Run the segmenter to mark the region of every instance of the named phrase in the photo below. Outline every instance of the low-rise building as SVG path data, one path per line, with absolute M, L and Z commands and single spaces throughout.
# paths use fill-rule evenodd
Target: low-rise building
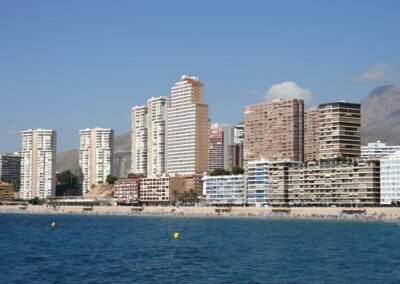
M 246 177 L 243 175 L 233 175 L 215 176 L 211 176 L 205 175 L 203 178 L 203 193 L 206 197 L 206 203 L 210 205 L 223 205 L 227 206 L 232 205 L 244 205 L 246 202 Z
M 375 143 L 370 143 L 369 142 L 367 146 L 361 146 L 361 158 L 369 159 L 373 159 L 382 158 L 395 153 L 396 151 L 400 151 L 400 146 L 389 146 L 384 143 L 378 141 Z
M 14 199 L 14 192 L 12 184 L 1 182 L 0 183 L 0 200 L 10 200 Z
M 379 205 L 380 197 L 380 166 L 379 161 L 369 160 L 349 160 L 344 162 L 327 161 L 322 163 L 314 162 L 310 162 L 289 168 L 288 176 L 289 180 L 288 197 L 289 205 L 298 206 L 375 206 Z
M 400 201 L 400 150 L 394 154 L 389 155 L 381 159 L 380 170 L 380 178 L 381 176 L 380 184 L 381 188 L 380 203 L 383 205 L 387 205 L 393 203 L 391 202 L 396 202 Z
M 163 175 L 163 176 L 148 177 L 141 179 L 140 190 L 140 200 L 142 204 L 147 205 L 170 205 L 175 204 L 177 195 L 180 193 L 185 191 L 185 177 L 175 177 Z
M 140 178 L 134 178 L 130 179 L 119 179 L 115 181 L 114 186 L 114 196 L 118 205 L 135 205 L 139 204 L 140 200 Z

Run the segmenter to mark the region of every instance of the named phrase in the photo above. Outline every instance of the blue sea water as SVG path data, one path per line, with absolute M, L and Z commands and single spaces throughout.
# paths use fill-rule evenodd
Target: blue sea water
M 201 218 L 68 215 L 0 214 L 0 283 L 400 283 L 400 226 L 396 223 L 249 219 L 241 218 Z M 172 236 L 174 232 L 180 232 L 181 238 L 175 241 Z M 56 229 L 51 229 L 50 225 L 53 221 L 57 223 Z

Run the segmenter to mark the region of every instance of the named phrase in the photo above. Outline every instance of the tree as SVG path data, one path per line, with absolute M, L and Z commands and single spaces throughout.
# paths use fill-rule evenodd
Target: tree
M 117 179 L 118 179 L 117 177 L 112 175 L 108 175 L 106 181 L 108 184 L 114 184 Z
M 213 172 L 212 171 L 210 175 L 213 176 L 227 175 L 231 175 L 232 174 L 228 171 L 224 169 L 214 169 Z
M 242 174 L 244 173 L 244 169 L 241 168 L 237 166 L 235 166 L 234 168 L 233 166 L 231 173 L 234 175 Z

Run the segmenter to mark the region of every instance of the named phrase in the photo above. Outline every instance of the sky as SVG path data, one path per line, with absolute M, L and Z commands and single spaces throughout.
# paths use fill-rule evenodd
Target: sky
M 57 130 L 57 151 L 61 152 L 79 147 L 79 129 L 98 126 L 114 128 L 117 136 L 131 130 L 130 114 L 132 106 L 145 104 L 150 97 L 169 96 L 171 87 L 184 74 L 198 76 L 205 86 L 205 100 L 209 107 L 209 116 L 212 122 L 235 124 L 243 120 L 244 105 L 266 102 L 276 98 L 298 97 L 304 99 L 307 107 L 337 100 L 360 102 L 375 87 L 388 84 L 399 84 L 400 78 L 400 16 L 400 1 L 284 1 L 151 1 L 51 0 L 31 1 L 0 0 L 0 153 L 18 151 L 22 148 L 20 130 L 32 128 L 49 128 Z

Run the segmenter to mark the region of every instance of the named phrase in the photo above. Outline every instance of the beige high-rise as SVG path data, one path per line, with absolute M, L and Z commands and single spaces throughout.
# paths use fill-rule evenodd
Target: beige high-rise
M 304 161 L 319 160 L 319 109 L 313 108 L 304 112 Z
M 114 138 L 114 133 L 113 129 L 96 128 L 92 129 L 88 129 L 79 130 L 80 134 L 79 165 L 81 170 L 81 183 L 82 193 L 85 194 L 91 189 L 92 185 L 96 185 L 100 183 L 105 183 L 108 175 L 112 174 Z
M 180 81 L 176 83 L 171 90 L 171 100 L 170 107 L 168 111 L 167 128 L 167 173 L 172 174 L 190 175 L 193 174 L 201 174 L 208 171 L 209 141 L 208 105 L 204 103 L 204 86 L 200 80 L 196 77 L 182 76 Z
M 288 99 L 286 100 L 274 100 L 273 102 L 246 106 L 244 116 L 245 116 L 244 165 L 246 166 L 248 161 L 265 159 L 270 161 L 279 160 L 302 161 L 304 156 L 303 153 L 304 146 L 303 133 L 304 101 L 299 99 Z
M 21 167 L 21 178 L 20 197 L 25 200 L 37 197 L 43 199 L 50 196 L 55 196 L 55 177 L 56 143 L 56 131 L 54 130 L 39 129 L 35 130 L 30 129 L 21 132 L 22 136 Z
M 361 153 L 361 138 L 360 134 L 361 120 L 361 113 L 360 104 L 349 103 L 345 102 L 334 102 L 336 103 L 321 104 L 319 107 L 320 114 L 319 115 L 319 159 L 331 159 L 342 156 L 344 157 L 355 158 L 360 157 Z

